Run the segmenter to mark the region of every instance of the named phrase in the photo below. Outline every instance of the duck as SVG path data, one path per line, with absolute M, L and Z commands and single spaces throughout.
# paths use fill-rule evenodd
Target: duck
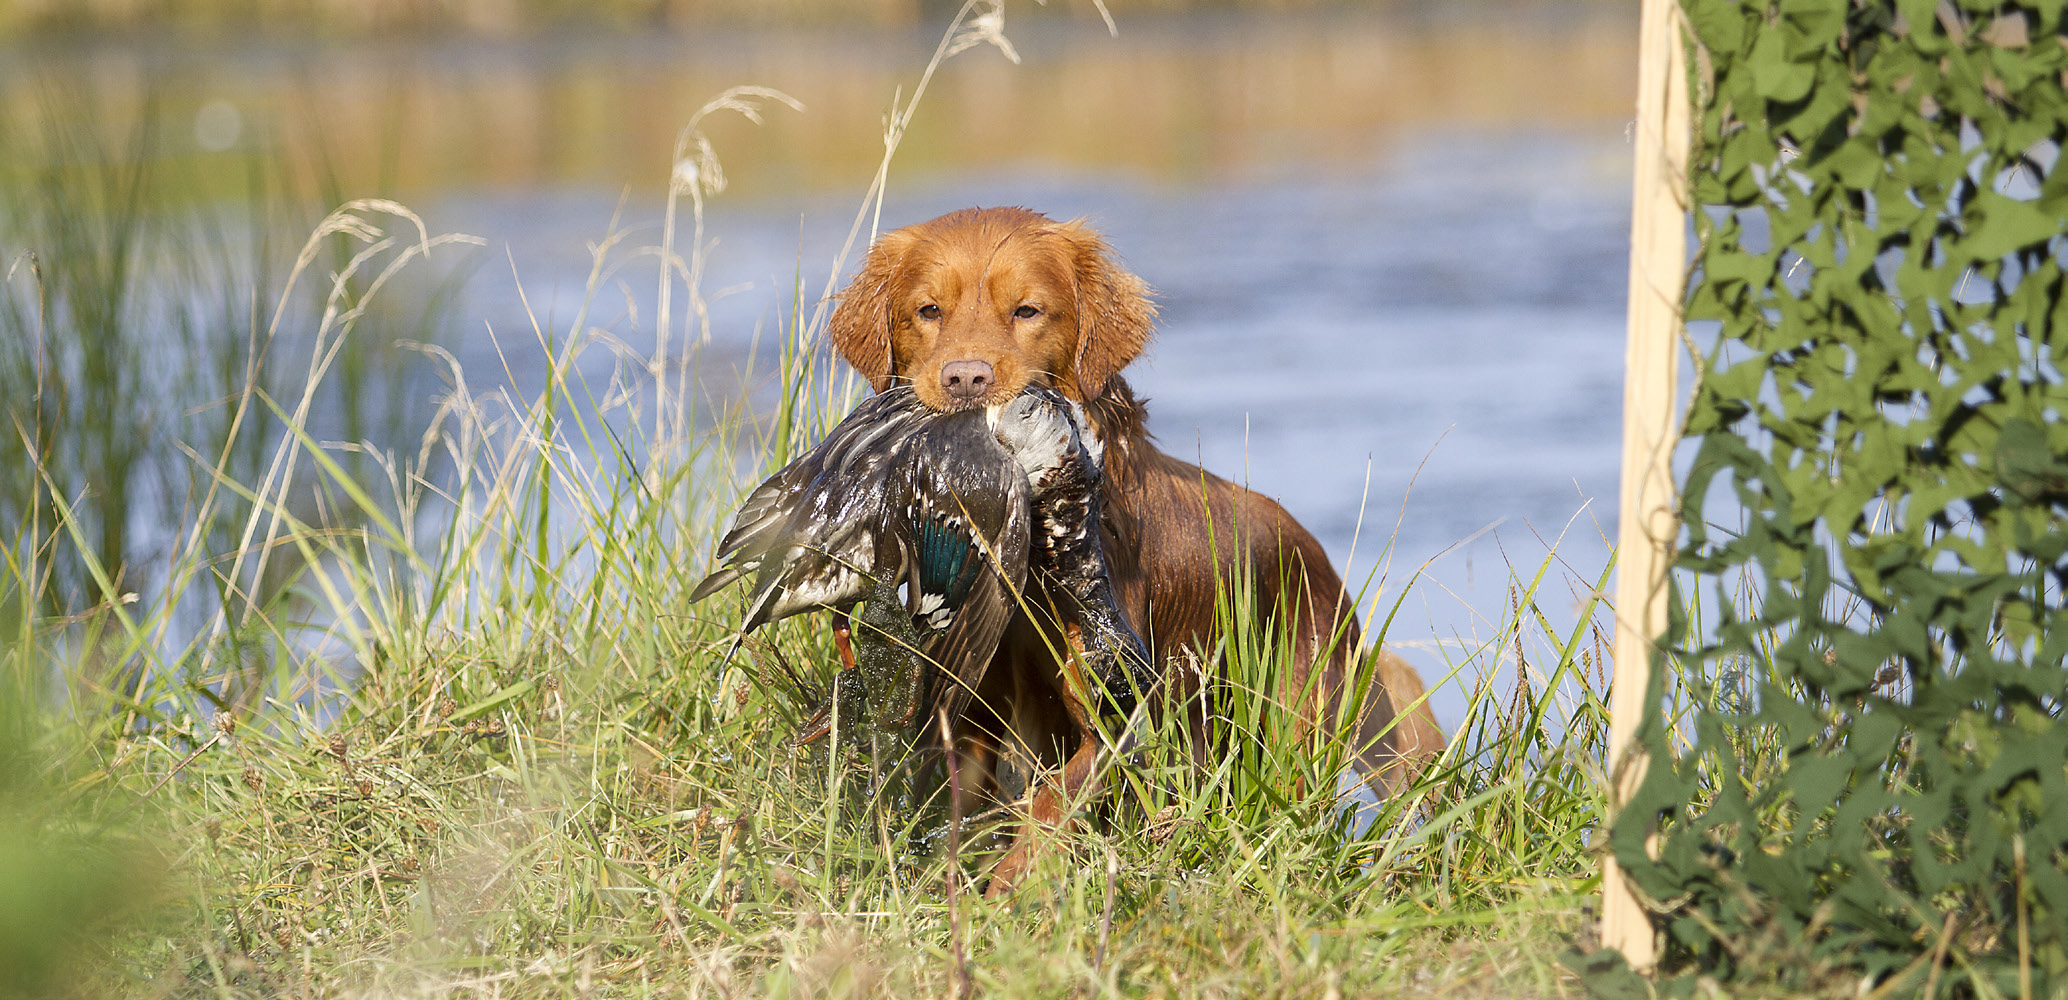
M 740 580 L 751 580 L 741 624 L 727 661 L 747 634 L 767 623 L 815 610 L 832 610 L 844 669 L 862 663 L 863 696 L 875 726 L 910 730 L 940 709 L 958 717 L 1015 613 L 1029 607 L 1030 584 L 1044 605 L 1076 626 L 1085 660 L 1116 709 L 1127 713 L 1151 678 L 1146 646 L 1119 610 L 1099 535 L 1101 468 L 1096 440 L 1080 433 L 1074 405 L 1050 388 L 1035 386 L 1002 403 L 942 413 L 926 407 L 909 386 L 895 386 L 864 399 L 813 448 L 750 492 L 716 550 L 717 566 L 689 594 L 697 602 Z M 848 647 L 850 613 L 865 604 L 854 639 L 867 645 L 859 658 Z M 919 670 L 915 656 L 939 670 Z

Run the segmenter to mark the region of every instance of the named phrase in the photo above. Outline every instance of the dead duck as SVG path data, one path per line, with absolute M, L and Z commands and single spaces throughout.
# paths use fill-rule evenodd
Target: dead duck
M 848 665 L 861 662 L 867 704 L 875 726 L 911 729 L 941 707 L 953 714 L 965 703 L 1014 614 L 1027 606 L 1030 571 L 1047 607 L 1077 626 L 1087 664 L 1119 711 L 1126 713 L 1150 677 L 1146 646 L 1122 616 L 1113 596 L 1098 532 L 1100 471 L 1097 454 L 1078 433 L 1069 402 L 1050 389 L 1035 387 L 1000 405 L 943 413 L 926 408 L 909 387 L 895 387 L 864 400 L 812 450 L 766 480 L 750 494 L 718 548 L 720 565 L 690 593 L 697 601 L 742 578 L 753 580 L 740 633 L 792 615 L 826 607 L 842 615 L 835 632 Z M 846 613 L 866 603 L 858 638 L 876 644 L 871 654 L 855 657 L 846 647 Z M 913 661 L 910 652 L 940 667 L 937 672 L 870 665 Z M 903 616 L 878 612 L 901 603 Z

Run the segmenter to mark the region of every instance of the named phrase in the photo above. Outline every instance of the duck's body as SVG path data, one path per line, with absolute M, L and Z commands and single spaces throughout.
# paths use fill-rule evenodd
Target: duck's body
M 1081 435 L 1066 400 L 1046 389 L 1030 389 L 1014 401 L 1038 400 L 1036 404 L 1011 407 L 994 422 L 997 435 L 1028 475 L 1034 520 L 1028 563 L 1032 578 L 1026 586 L 1046 595 L 1042 604 L 1051 608 L 1113 708 L 1121 715 L 1131 712 L 1137 699 L 1154 681 L 1146 644 L 1125 618 L 1115 597 L 1099 527 L 1103 516 L 1101 455 L 1098 440 Z
M 745 576 L 755 580 L 741 631 L 820 607 L 843 611 L 865 601 L 880 603 L 900 588 L 912 629 L 875 627 L 857 639 L 903 645 L 916 641 L 918 654 L 942 668 L 906 684 L 901 698 L 874 690 L 893 682 L 867 678 L 876 725 L 911 725 L 920 709 L 965 703 L 1014 614 L 1023 610 L 1030 564 L 1059 612 L 1078 619 L 1091 672 L 1126 702 L 1147 675 L 1146 647 L 1122 617 L 1112 595 L 1097 532 L 1099 464 L 1078 434 L 1067 401 L 1049 389 L 1035 389 L 995 406 L 939 414 L 925 407 L 909 389 L 894 388 L 864 401 L 814 448 L 753 490 L 718 549 L 721 565 L 690 594 L 696 601 Z

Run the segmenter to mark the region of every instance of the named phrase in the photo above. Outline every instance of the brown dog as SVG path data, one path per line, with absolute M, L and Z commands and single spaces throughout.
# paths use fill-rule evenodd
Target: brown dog
M 925 405 L 944 412 L 1010 399 L 1031 382 L 1052 386 L 1084 408 L 1086 435 L 1103 446 L 1105 477 L 1103 538 L 1121 605 L 1161 665 L 1162 681 L 1175 695 L 1195 695 L 1215 671 L 1217 589 L 1245 580 L 1259 620 L 1290 638 L 1298 668 L 1277 695 L 1311 725 L 1338 718 L 1360 658 L 1372 669 L 1368 698 L 1358 709 L 1359 770 L 1380 795 L 1396 787 L 1443 746 L 1414 668 L 1390 653 L 1364 654 L 1352 603 L 1318 542 L 1277 503 L 1156 450 L 1145 428 L 1145 408 L 1117 373 L 1145 350 L 1155 314 L 1146 284 L 1116 264 L 1099 235 L 1078 223 L 1057 223 L 1030 210 L 968 209 L 882 235 L 841 299 L 829 325 L 834 346 L 878 390 L 908 380 Z M 998 802 L 1018 799 L 1035 782 L 1028 813 L 1035 822 L 1054 826 L 1094 772 L 1097 744 L 1081 679 L 1071 677 L 1065 642 L 1023 613 L 1011 625 L 962 718 L 951 719 L 963 788 Z M 1032 841 L 1026 837 L 994 868 L 991 892 L 1002 892 L 1026 872 Z M 1203 752 L 1204 711 L 1192 710 L 1195 747 Z M 1061 786 L 1032 779 L 1061 763 Z

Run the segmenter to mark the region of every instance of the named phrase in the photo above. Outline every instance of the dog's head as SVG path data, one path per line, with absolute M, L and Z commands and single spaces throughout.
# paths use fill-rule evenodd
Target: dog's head
M 1030 384 L 1047 384 L 1084 403 L 1099 399 L 1111 379 L 1146 347 L 1155 313 L 1146 284 L 1114 262 L 1101 237 L 1078 222 L 1059 223 L 1023 208 L 963 210 L 883 235 L 870 250 L 862 268 L 842 296 L 830 322 L 830 335 L 839 352 L 880 391 L 895 382 L 910 381 L 920 399 L 933 410 L 949 411 L 1002 402 Z

